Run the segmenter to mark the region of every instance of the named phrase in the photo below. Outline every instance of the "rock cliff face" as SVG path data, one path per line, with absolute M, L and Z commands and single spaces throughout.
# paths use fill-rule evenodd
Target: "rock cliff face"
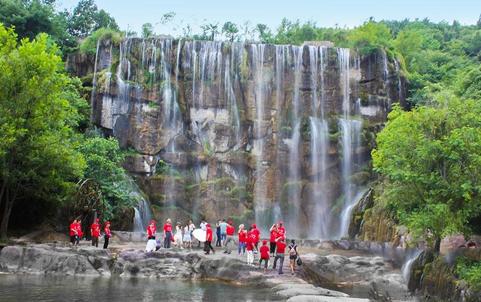
M 93 123 L 118 138 L 122 147 L 132 149 L 124 165 L 149 198 L 157 218 L 171 217 L 176 220 L 205 217 L 211 220 L 224 217 L 236 221 L 254 221 L 265 231 L 274 221 L 283 220 L 293 237 L 333 238 L 347 235 L 348 231 L 342 216 L 356 201 L 357 193 L 370 177 L 370 154 L 379 125 L 385 122 L 392 103 L 404 103 L 404 83 L 397 61 L 382 51 L 375 55 L 363 57 L 351 54 L 350 50 L 316 45 L 297 46 L 188 41 L 126 39 L 116 46 L 109 39 L 100 41 L 96 57 L 78 54 L 70 59 L 69 69 L 92 87 Z

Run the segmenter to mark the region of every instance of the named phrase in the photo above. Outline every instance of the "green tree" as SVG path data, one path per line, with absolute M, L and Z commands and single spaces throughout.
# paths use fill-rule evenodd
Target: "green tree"
M 236 24 L 232 22 L 229 21 L 225 23 L 224 24 L 222 28 L 222 33 L 226 35 L 226 36 L 230 42 L 234 42 L 236 39 L 239 32 L 239 30 Z
M 142 26 L 142 32 L 141 37 L 144 38 L 148 38 L 155 34 L 154 33 L 153 25 L 150 23 L 144 23 Z
M 380 49 L 385 48 L 391 48 L 393 38 L 391 34 L 390 29 L 383 23 L 377 23 L 373 21 L 369 21 L 364 23 L 363 25 L 354 29 L 348 39 L 354 49 L 358 50 L 360 54 L 365 55 L 377 53 Z
M 70 80 L 63 72 L 61 58 L 56 55 L 58 49 L 50 45 L 45 34 L 39 35 L 37 39 L 31 42 L 24 39 L 17 45 L 17 37 L 12 29 L 6 29 L 0 24 L 0 92 L 0 163 L 0 205 L 3 205 L 3 214 L 0 230 L 0 237 L 6 237 L 11 213 L 17 201 L 28 199 L 56 202 L 69 191 L 83 173 L 85 162 L 82 155 L 76 151 L 76 136 L 72 128 L 78 114 L 76 109 L 62 97 L 65 88 L 70 84 Z
M 455 233 L 470 234 L 469 221 L 481 214 L 481 184 L 479 180 L 479 171 L 481 171 L 481 103 L 470 100 L 462 102 L 449 92 L 445 91 L 435 96 L 439 101 L 428 106 L 415 107 L 411 112 L 404 112 L 399 106 L 395 106 L 390 114 L 386 127 L 377 137 L 378 149 L 372 151 L 374 169 L 388 179 L 388 185 L 383 199 L 393 211 L 402 224 L 406 225 L 416 238 L 422 237 L 439 249 L 440 240 L 445 236 Z
M 109 28 L 114 30 L 118 30 L 118 26 L 113 18 L 107 13 L 103 10 L 99 11 L 97 6 L 93 0 L 80 0 L 77 6 L 73 10 L 71 14 L 65 13 L 68 17 L 69 25 L 68 31 L 72 36 L 77 37 L 85 37 L 89 35 L 96 30 L 102 27 Z
M 130 196 L 131 189 L 126 181 L 125 172 L 119 165 L 124 159 L 117 140 L 114 137 L 107 139 L 100 137 L 87 137 L 81 144 L 78 149 L 85 157 L 87 164 L 85 171 L 85 177 L 95 179 L 101 185 L 102 191 L 102 196 L 106 202 L 107 206 L 107 219 L 113 218 L 115 211 L 126 205 L 131 205 Z

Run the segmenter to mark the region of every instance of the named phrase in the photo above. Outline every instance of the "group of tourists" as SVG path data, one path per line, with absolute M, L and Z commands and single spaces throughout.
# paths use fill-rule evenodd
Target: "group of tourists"
M 78 247 L 80 241 L 83 237 L 84 233 L 83 233 L 80 219 L 74 219 L 70 226 L 70 244 L 69 244 L 71 248 Z M 99 238 L 101 235 L 101 229 L 100 220 L 97 218 L 91 226 L 90 232 L 92 242 L 92 246 L 98 247 L 99 242 Z M 110 223 L 111 222 L 107 221 L 103 230 L 104 244 L 102 248 L 107 249 L 109 242 L 109 240 L 112 236 L 110 229 Z
M 240 224 L 237 231 L 237 241 L 235 238 L 235 228 L 232 221 L 227 222 L 225 220 L 219 220 L 216 224 L 216 234 L 215 247 L 225 247 L 224 254 L 231 254 L 234 244 L 238 241 L 237 252 L 238 256 L 247 256 L 247 265 L 253 265 L 257 254 L 260 254 L 259 263 L 259 269 L 264 261 L 264 273 L 267 273 L 267 269 L 271 256 L 274 260 L 272 266 L 275 270 L 279 260 L 279 274 L 283 274 L 283 266 L 286 250 L 287 248 L 290 262 L 291 273 L 294 274 L 295 264 L 301 264 L 300 254 L 294 240 L 287 246 L 286 237 L 286 230 L 283 226 L 283 221 L 273 224 L 270 230 L 270 246 L 267 245 L 268 241 L 265 239 L 259 247 L 261 233 L 256 224 L 252 224 L 248 231 L 245 228 L 244 224 Z M 192 248 L 194 238 L 193 233 L 196 228 L 191 219 L 183 228 L 181 223 L 177 222 L 174 235 L 171 219 L 167 219 L 166 223 L 163 227 L 164 240 L 163 244 L 163 248 L 169 248 L 173 245 L 182 249 L 187 248 Z M 214 233 L 210 223 L 207 222 L 203 219 L 199 226 L 205 233 L 204 252 L 207 256 L 211 252 L 215 255 L 215 250 L 211 243 L 214 241 Z M 147 232 L 148 242 L 146 247 L 146 251 L 153 251 L 155 247 L 150 244 L 151 240 L 157 243 L 155 249 L 158 250 L 161 246 L 159 241 L 155 241 L 157 229 L 155 225 L 156 221 L 152 220 L 147 228 Z M 202 240 L 198 240 L 198 248 Z

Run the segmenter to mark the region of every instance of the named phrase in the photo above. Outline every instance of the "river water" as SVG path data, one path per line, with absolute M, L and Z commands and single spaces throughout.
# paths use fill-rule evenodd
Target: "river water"
M 138 278 L 57 276 L 45 275 L 0 275 L 0 301 L 54 301 L 87 302 L 100 301 L 104 302 L 113 301 L 177 301 L 181 302 L 206 301 L 286 301 L 268 288 L 248 286 L 238 286 L 220 282 L 172 280 Z

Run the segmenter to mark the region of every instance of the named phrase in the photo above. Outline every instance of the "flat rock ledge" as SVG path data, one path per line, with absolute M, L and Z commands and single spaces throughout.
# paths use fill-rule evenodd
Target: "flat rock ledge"
M 357 299 L 349 298 L 347 294 L 319 287 L 309 284 L 298 276 L 288 274 L 279 277 L 277 273 L 265 275 L 260 272 L 257 266 L 249 266 L 239 259 L 226 257 L 218 254 L 206 257 L 195 252 L 180 252 L 173 250 L 163 250 L 147 253 L 140 249 L 112 250 L 106 250 L 90 247 L 71 249 L 67 247 L 58 247 L 53 244 L 38 244 L 25 246 L 7 246 L 0 250 L 0 273 L 51 274 L 66 275 L 135 277 L 152 278 L 220 280 L 238 284 L 244 284 L 268 286 L 277 294 L 289 301 L 368 301 L 364 299 Z

